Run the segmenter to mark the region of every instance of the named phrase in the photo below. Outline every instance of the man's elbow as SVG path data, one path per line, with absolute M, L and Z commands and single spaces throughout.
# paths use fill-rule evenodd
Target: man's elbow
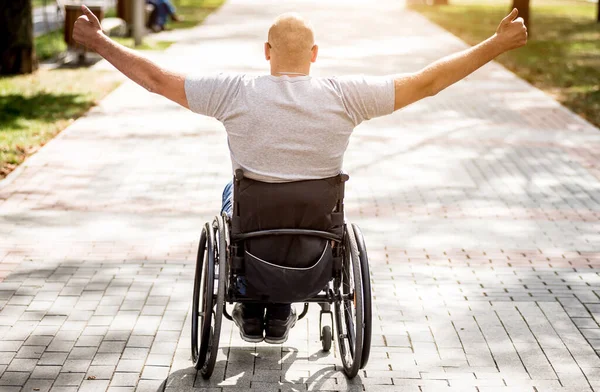
M 423 88 L 424 96 L 427 97 L 431 97 L 437 95 L 440 91 L 444 90 L 443 89 L 438 82 L 437 84 L 435 80 L 432 80 L 427 83 Z
M 164 95 L 166 88 L 167 82 L 166 84 L 167 79 L 162 71 L 158 71 L 152 70 L 151 72 L 147 72 L 144 77 L 141 84 L 146 90 L 150 92 L 155 94 Z
M 162 95 L 162 84 L 158 78 L 154 77 L 150 77 L 144 82 L 145 83 L 141 86 L 146 89 L 148 92 L 157 94 Z

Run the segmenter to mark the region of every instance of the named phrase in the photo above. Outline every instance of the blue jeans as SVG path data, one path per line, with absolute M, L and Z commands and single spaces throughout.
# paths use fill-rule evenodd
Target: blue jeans
M 269 304 L 265 303 L 263 304 L 257 303 L 255 304 L 249 303 L 244 305 L 245 313 L 248 317 L 261 317 L 266 307 L 268 316 L 279 319 L 286 319 L 290 313 L 291 309 L 291 304 Z M 233 211 L 233 183 L 231 180 L 224 188 L 222 195 L 222 204 L 221 213 L 225 212 L 231 218 Z M 246 295 L 247 283 L 245 276 L 240 276 L 237 280 L 238 291 L 243 295 Z
M 151 24 L 158 25 L 163 28 L 166 23 L 169 16 L 175 14 L 176 10 L 169 0 L 147 0 L 147 4 L 152 4 L 155 8 L 155 20 L 153 20 Z
M 223 191 L 222 198 L 222 206 L 221 213 L 225 212 L 229 217 L 231 217 L 233 212 L 233 205 L 232 200 L 233 196 L 232 191 L 233 193 L 233 183 L 231 180 L 225 187 Z

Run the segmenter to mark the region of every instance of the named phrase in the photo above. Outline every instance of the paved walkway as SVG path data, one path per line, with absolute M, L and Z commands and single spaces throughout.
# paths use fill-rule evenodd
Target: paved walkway
M 223 130 L 217 122 L 194 115 L 127 82 L 27 162 L 19 172 L 0 185 L 0 281 L 0 391 L 7 391 L 201 391 L 302 391 L 307 390 L 398 391 L 600 391 L 599 271 L 600 265 L 600 172 L 596 164 L 600 132 L 496 64 L 490 64 L 457 86 L 391 116 L 367 123 L 358 128 L 347 154 L 346 167 L 351 176 L 346 204 L 349 219 L 363 227 L 371 258 L 374 303 L 376 310 L 372 357 L 366 370 L 350 383 L 342 374 L 337 354 L 319 352 L 316 310 L 297 325 L 284 346 L 245 345 L 229 322 L 225 323 L 216 373 L 209 383 L 196 376 L 189 360 L 189 317 L 193 265 L 200 226 L 218 210 L 220 191 L 229 178 L 229 162 Z M 231 0 L 201 27 L 179 37 L 164 62 L 185 71 L 225 71 L 266 72 L 261 48 L 270 19 L 284 10 L 297 9 L 314 21 L 322 50 L 314 74 L 385 74 L 415 70 L 440 56 L 464 48 L 463 43 L 392 0 L 372 2 L 297 0 L 279 2 Z

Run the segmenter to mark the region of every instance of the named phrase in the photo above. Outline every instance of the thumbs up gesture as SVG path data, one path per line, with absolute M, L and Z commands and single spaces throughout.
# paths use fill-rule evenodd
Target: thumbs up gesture
M 496 34 L 497 38 L 503 45 L 505 50 L 511 50 L 525 45 L 527 41 L 527 29 L 522 18 L 518 17 L 518 10 L 515 8 L 502 20 L 497 29 Z
M 91 49 L 94 49 L 95 44 L 103 34 L 100 22 L 96 16 L 91 12 L 89 8 L 82 4 L 82 9 L 83 15 L 76 20 L 73 31 L 73 37 L 78 43 L 82 44 Z

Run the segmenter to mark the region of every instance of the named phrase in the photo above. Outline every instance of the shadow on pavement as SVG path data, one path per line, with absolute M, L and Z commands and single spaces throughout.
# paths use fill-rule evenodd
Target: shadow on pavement
M 281 387 L 287 386 L 292 391 L 295 385 L 306 386 L 311 390 L 330 389 L 326 387 L 331 383 L 337 384 L 341 383 L 348 386 L 347 390 L 351 390 L 351 385 L 362 386 L 362 379 L 360 375 L 352 380 L 348 380 L 340 369 L 333 365 L 324 365 L 306 377 L 300 376 L 302 371 L 294 370 L 296 361 L 307 359 L 298 357 L 298 350 L 290 347 L 283 347 L 283 357 L 280 361 L 261 364 L 260 349 L 258 353 L 243 347 L 229 347 L 220 349 L 223 355 L 229 355 L 233 359 L 228 361 L 223 360 L 217 361 L 214 372 L 211 378 L 207 380 L 202 378 L 201 374 L 194 367 L 178 370 L 169 375 L 158 388 L 156 392 L 174 392 L 186 390 L 190 388 L 221 388 L 225 387 L 238 388 L 260 388 L 261 383 L 269 383 L 269 387 L 278 383 Z M 317 359 L 332 356 L 334 353 L 324 353 L 319 351 L 309 356 L 309 361 L 314 361 L 314 366 L 318 364 Z M 308 374 L 308 370 L 303 372 Z

